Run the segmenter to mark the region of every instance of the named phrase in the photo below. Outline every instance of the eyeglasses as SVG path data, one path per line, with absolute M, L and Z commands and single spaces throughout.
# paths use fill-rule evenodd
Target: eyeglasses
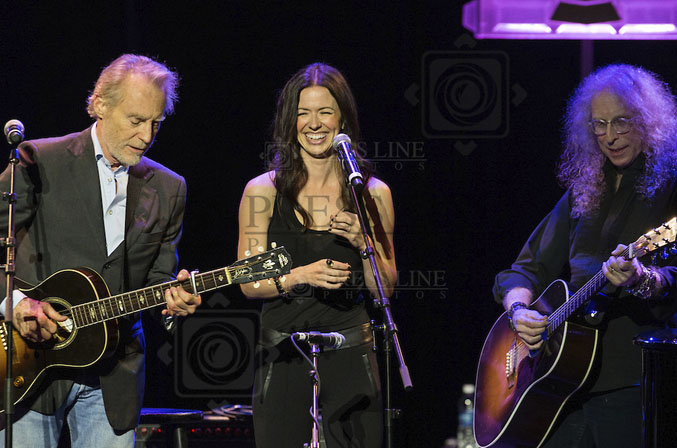
M 600 136 L 607 134 L 610 125 L 616 134 L 624 134 L 630 131 L 632 123 L 632 118 L 618 117 L 608 121 L 600 119 L 588 121 L 592 130 L 595 135 Z

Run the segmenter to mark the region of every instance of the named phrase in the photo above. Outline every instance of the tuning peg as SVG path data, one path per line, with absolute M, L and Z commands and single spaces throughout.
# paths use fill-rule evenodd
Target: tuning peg
M 671 255 L 677 255 L 677 245 L 673 244 L 671 244 L 669 250 Z
M 245 254 L 246 258 L 247 257 L 251 256 L 251 252 L 250 250 L 246 250 L 244 254 Z
M 255 283 L 254 281 L 253 287 L 256 289 L 260 287 L 260 284 L 257 280 Z
M 263 253 L 265 250 L 263 246 L 260 246 L 257 248 L 259 253 Z
M 273 241 L 273 242 L 270 243 L 271 248 L 275 249 L 277 247 L 277 243 Z
M 667 249 L 668 248 L 664 249 L 660 252 L 660 256 L 663 260 L 667 260 L 669 258 L 669 254 Z

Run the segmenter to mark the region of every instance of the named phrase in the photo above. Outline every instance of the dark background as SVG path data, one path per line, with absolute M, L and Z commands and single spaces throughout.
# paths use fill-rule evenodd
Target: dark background
M 375 160 L 379 175 L 392 189 L 396 214 L 395 243 L 401 289 L 391 303 L 415 389 L 405 397 L 396 369 L 393 378 L 394 406 L 403 409 L 403 418 L 396 423 L 398 446 L 439 448 L 456 429 L 456 403 L 463 383 L 473 381 L 483 339 L 501 310 L 490 295 L 494 275 L 512 262 L 529 233 L 563 193 L 554 178 L 561 137 L 561 118 L 568 96 L 580 79 L 580 41 L 473 41 L 461 25 L 461 2 L 220 2 L 194 1 L 171 7 L 167 2 L 60 2 L 9 1 L 0 10 L 0 123 L 16 117 L 25 123 L 27 138 L 54 136 L 82 130 L 90 124 L 84 102 L 102 67 L 124 52 L 136 52 L 164 60 L 181 75 L 180 99 L 174 116 L 166 120 L 149 156 L 183 175 L 188 182 L 189 194 L 179 265 L 204 271 L 228 265 L 236 259 L 238 203 L 246 181 L 262 172 L 277 91 L 294 72 L 313 61 L 324 61 L 342 70 L 357 97 L 365 154 Z M 229 403 L 248 403 L 249 369 L 234 383 L 221 384 L 217 378 L 201 379 L 176 373 L 178 364 L 230 369 L 219 356 L 252 359 L 252 352 L 238 352 L 218 331 L 206 334 L 215 341 L 197 361 L 186 352 L 189 338 L 225 319 L 247 337 L 255 333 L 257 303 L 248 303 L 235 286 L 205 298 L 207 302 L 199 317 L 178 340 L 165 336 L 153 322 L 148 322 L 148 383 L 145 405 L 207 409 Z M 490 86 L 507 107 L 487 110 L 490 117 L 501 121 L 497 129 L 477 118 L 446 133 L 431 126 L 431 117 L 449 121 L 454 108 L 434 93 L 435 82 L 453 79 L 434 62 L 456 63 L 458 59 L 482 67 L 487 61 L 500 63 L 482 83 Z M 669 84 L 677 84 L 673 41 L 600 42 L 594 43 L 595 65 L 619 61 L 641 65 L 662 75 Z M 449 86 L 447 101 L 472 105 L 479 92 Z

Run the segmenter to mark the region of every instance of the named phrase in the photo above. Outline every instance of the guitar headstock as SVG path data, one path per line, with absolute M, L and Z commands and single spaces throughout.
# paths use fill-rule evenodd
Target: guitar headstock
M 630 258 L 641 257 L 646 254 L 662 247 L 675 241 L 677 234 L 677 217 L 673 217 L 672 219 L 658 227 L 653 229 L 642 236 L 629 246 L 629 254 Z
M 283 245 L 265 252 L 239 260 L 228 267 L 231 277 L 233 283 L 247 283 L 288 274 L 291 270 L 292 260 Z

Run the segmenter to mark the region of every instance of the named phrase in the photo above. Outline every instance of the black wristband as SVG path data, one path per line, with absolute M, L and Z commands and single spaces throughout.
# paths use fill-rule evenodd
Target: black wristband
M 516 301 L 518 302 L 513 302 L 507 311 L 508 317 L 511 318 L 516 310 L 519 309 L 524 309 L 528 308 L 528 305 L 522 302 Z

